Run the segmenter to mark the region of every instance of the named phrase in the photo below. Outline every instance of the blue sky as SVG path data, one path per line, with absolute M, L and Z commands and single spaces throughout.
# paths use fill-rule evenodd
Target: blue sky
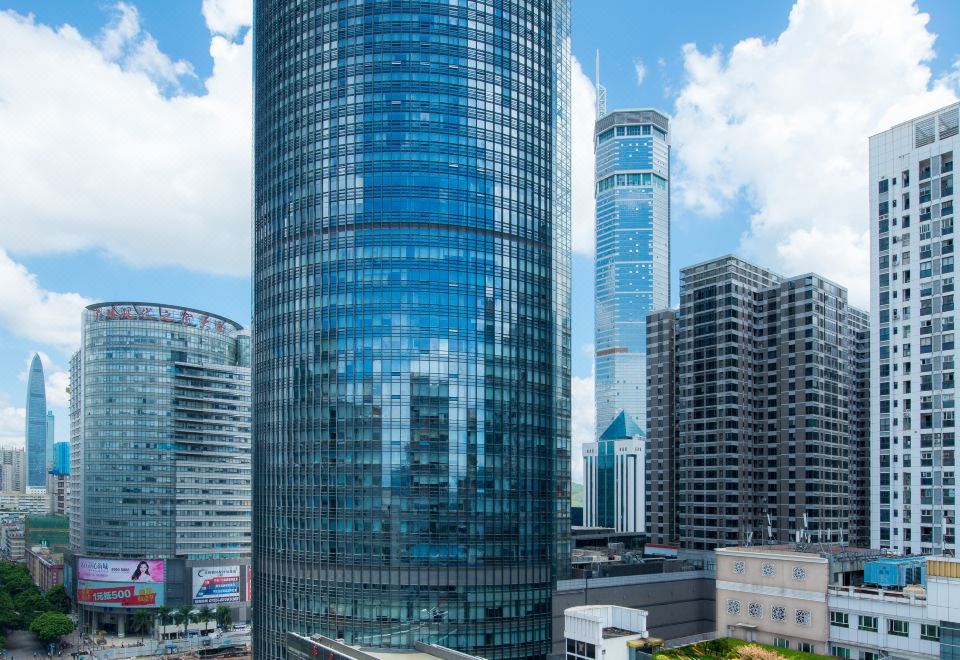
M 21 443 L 26 364 L 35 349 L 46 354 L 59 441 L 68 435 L 62 391 L 79 308 L 85 300 L 128 299 L 168 302 L 208 309 L 247 323 L 250 317 L 248 266 L 249 188 L 249 0 L 128 0 L 126 6 L 106 0 L 0 0 L 0 125 L 14 128 L 0 141 L 0 267 L 0 333 L 0 444 Z M 673 298 L 679 267 L 733 251 L 788 274 L 818 269 L 850 288 L 853 301 L 866 302 L 866 135 L 955 99 L 960 78 L 960 4 L 950 0 L 875 0 L 756 1 L 643 3 L 633 0 L 573 1 L 573 53 L 590 79 L 599 47 L 609 108 L 654 106 L 673 116 Z M 590 145 L 592 90 L 586 77 L 574 75 L 575 245 L 584 246 L 574 256 L 574 429 L 581 439 L 590 433 L 593 316 L 589 197 L 592 184 Z

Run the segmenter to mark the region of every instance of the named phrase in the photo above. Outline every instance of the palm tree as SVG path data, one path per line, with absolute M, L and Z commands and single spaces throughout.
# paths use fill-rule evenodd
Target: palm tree
M 140 634 L 140 639 L 142 643 L 144 639 L 144 633 L 150 629 L 154 620 L 153 612 L 150 610 L 139 610 L 135 612 L 131 626 L 133 631 Z
M 218 624 L 224 631 L 232 624 L 232 618 L 230 608 L 223 605 L 221 605 L 216 608 L 215 616 Z
M 184 629 L 184 637 L 188 637 L 188 628 L 191 618 L 192 610 L 190 606 L 184 606 L 179 608 L 176 613 L 177 623 L 183 625 Z
M 205 633 L 208 624 L 214 617 L 214 613 L 212 609 L 208 606 L 204 605 L 198 610 L 197 616 L 200 622 L 203 623 L 203 630 Z
M 162 606 L 157 609 L 157 613 L 160 621 L 161 626 L 165 626 L 171 621 L 172 615 L 172 611 L 170 607 L 166 606 Z

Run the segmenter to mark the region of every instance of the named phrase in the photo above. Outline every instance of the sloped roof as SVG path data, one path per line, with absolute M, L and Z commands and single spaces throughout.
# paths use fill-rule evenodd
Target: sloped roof
M 600 440 L 610 440 L 629 439 L 637 436 L 646 437 L 646 433 L 637 425 L 633 418 L 626 414 L 625 411 L 621 411 L 617 416 L 600 436 Z

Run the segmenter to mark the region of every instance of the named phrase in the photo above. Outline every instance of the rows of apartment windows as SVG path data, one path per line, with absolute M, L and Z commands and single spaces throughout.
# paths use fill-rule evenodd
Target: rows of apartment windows
M 954 464 L 953 450 L 941 452 L 940 433 L 935 456 L 932 433 L 921 436 L 922 448 L 919 467 L 932 468 L 918 474 L 900 473 L 901 468 L 913 468 L 916 457 L 909 436 L 897 437 L 900 431 L 913 431 L 915 418 L 912 375 L 916 366 L 920 368 L 919 430 L 955 427 L 955 389 L 954 280 L 950 274 L 954 272 L 953 157 L 953 151 L 919 161 L 917 168 L 919 214 L 918 245 L 911 246 L 911 234 L 889 235 L 898 228 L 911 228 L 911 195 L 909 190 L 911 170 L 901 171 L 899 196 L 892 191 L 898 184 L 897 177 L 878 181 L 879 282 L 880 430 L 880 542 L 891 542 L 891 524 L 903 528 L 903 541 L 933 544 L 937 539 L 933 509 L 940 506 L 956 506 L 954 471 L 941 469 Z M 913 342 L 911 318 L 913 299 L 911 264 L 912 247 L 917 248 L 919 283 L 919 342 Z M 913 479 L 920 476 L 920 529 L 910 529 Z M 943 543 L 955 543 L 955 527 L 943 526 Z M 948 446 L 953 447 L 953 433 L 946 433 Z M 902 519 L 898 506 L 904 506 Z M 895 215 L 900 202 L 900 216 Z M 891 437 L 894 451 L 891 458 Z
M 870 633 L 879 633 L 884 629 L 887 635 L 908 638 L 918 633 L 921 640 L 936 642 L 940 642 L 940 629 L 938 625 L 912 622 L 893 618 L 882 618 L 870 615 L 858 615 L 852 620 L 849 612 L 831 611 L 830 616 L 830 626 L 837 628 L 848 629 L 855 626 L 858 631 Z M 830 654 L 836 657 L 849 659 L 853 657 L 851 649 L 843 646 L 831 645 Z M 862 655 L 862 660 L 879 660 L 880 654 L 866 650 Z

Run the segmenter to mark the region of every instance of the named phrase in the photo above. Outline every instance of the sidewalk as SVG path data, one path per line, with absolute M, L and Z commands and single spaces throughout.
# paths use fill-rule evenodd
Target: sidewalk
M 107 643 L 103 645 L 83 645 L 77 660 L 120 660 L 128 658 L 157 657 L 176 655 L 181 656 L 188 654 L 197 658 L 196 652 L 202 650 L 213 650 L 224 647 L 235 646 L 243 646 L 249 649 L 250 639 L 250 632 L 227 632 L 221 637 L 195 637 L 184 639 L 161 641 L 144 638 L 143 646 L 139 646 L 139 637 L 129 637 L 121 639 L 111 635 L 106 636 Z M 209 639 L 209 645 L 204 645 L 203 640 Z

